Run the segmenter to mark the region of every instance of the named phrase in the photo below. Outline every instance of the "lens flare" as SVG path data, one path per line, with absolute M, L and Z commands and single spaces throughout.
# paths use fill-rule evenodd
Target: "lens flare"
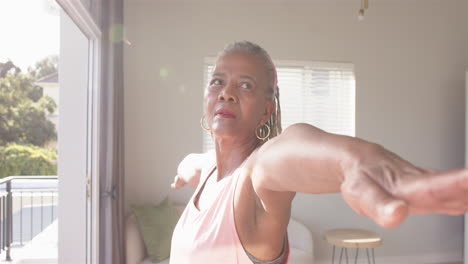
M 166 79 L 167 78 L 169 74 L 169 70 L 167 68 L 163 67 L 161 68 L 160 69 L 159 74 L 162 79 Z

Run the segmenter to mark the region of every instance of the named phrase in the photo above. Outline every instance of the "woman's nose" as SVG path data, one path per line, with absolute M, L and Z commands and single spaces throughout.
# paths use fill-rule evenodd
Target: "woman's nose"
M 234 91 L 233 84 L 228 83 L 222 90 L 219 95 L 218 98 L 218 100 L 223 101 L 225 101 L 237 103 L 237 98 Z

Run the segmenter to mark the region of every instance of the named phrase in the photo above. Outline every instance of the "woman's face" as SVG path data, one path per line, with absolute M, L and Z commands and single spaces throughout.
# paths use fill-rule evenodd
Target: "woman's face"
M 215 137 L 230 137 L 242 141 L 248 141 L 255 140 L 255 129 L 266 122 L 274 109 L 274 103 L 268 98 L 267 87 L 267 74 L 261 62 L 254 56 L 246 53 L 236 52 L 220 57 L 217 62 L 204 95 L 205 117 L 207 123 Z

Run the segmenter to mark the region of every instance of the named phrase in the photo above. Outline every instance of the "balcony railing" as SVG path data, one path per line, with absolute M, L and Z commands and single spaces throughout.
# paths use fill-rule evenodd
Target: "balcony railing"
M 58 200 L 58 176 L 10 176 L 0 180 L 0 252 L 5 251 L 6 261 L 11 261 L 11 250 L 12 246 L 22 246 L 43 230 L 57 218 L 56 208 Z

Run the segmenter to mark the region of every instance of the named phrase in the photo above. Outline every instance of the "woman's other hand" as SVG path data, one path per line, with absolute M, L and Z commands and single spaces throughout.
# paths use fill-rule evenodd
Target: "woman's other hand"
M 187 184 L 195 188 L 197 187 L 200 180 L 200 176 L 204 167 L 206 167 L 213 160 L 214 152 L 210 151 L 205 153 L 192 153 L 186 156 L 179 164 L 177 170 L 177 174 L 174 178 L 174 182 L 170 185 L 172 189 L 179 189 Z
M 341 192 L 346 202 L 357 212 L 372 219 L 381 226 L 389 228 L 400 225 L 409 213 L 423 214 L 428 213 L 438 213 L 454 215 L 459 215 L 468 211 L 468 169 L 460 169 L 442 172 L 431 169 L 425 169 L 419 168 L 395 154 L 376 144 L 369 144 L 365 147 L 360 147 L 359 152 L 356 152 L 356 159 L 344 166 L 344 180 L 341 186 Z

